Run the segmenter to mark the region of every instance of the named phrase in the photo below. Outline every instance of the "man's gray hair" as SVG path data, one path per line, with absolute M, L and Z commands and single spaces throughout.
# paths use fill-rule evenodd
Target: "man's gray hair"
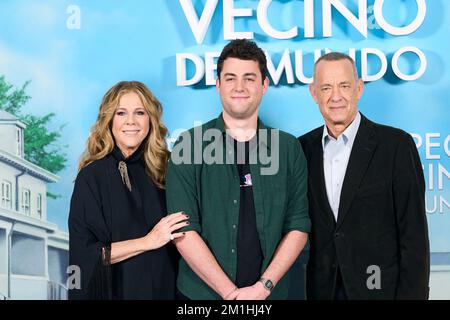
M 355 62 L 349 55 L 343 53 L 337 52 L 331 52 L 322 56 L 315 62 L 314 69 L 314 76 L 315 78 L 316 69 L 317 65 L 322 61 L 333 61 L 348 60 L 352 64 L 356 78 L 356 79 L 360 79 L 359 78 L 356 67 Z

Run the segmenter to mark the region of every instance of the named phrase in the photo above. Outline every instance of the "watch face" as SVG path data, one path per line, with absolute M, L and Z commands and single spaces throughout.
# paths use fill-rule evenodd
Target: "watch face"
M 273 284 L 271 280 L 265 280 L 263 283 L 264 287 L 271 291 L 273 288 Z

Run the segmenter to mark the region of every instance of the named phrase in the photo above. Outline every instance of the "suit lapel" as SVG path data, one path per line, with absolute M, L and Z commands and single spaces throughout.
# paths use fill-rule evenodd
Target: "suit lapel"
M 370 121 L 361 114 L 361 122 L 352 148 L 341 192 L 338 216 L 336 228 L 337 229 L 341 226 L 342 222 L 347 214 L 357 190 L 362 180 L 367 169 L 377 144 L 375 132 Z
M 335 229 L 335 221 L 334 216 L 329 203 L 326 190 L 324 173 L 323 160 L 323 151 L 321 137 L 322 139 L 322 132 L 321 130 L 312 145 L 313 147 L 311 157 L 311 167 L 310 180 L 316 182 L 310 184 L 312 189 L 310 193 L 316 196 L 318 205 L 323 218 L 327 224 L 331 229 Z

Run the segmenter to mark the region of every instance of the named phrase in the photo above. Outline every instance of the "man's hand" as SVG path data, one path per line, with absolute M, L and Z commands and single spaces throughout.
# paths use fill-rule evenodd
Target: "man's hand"
M 237 295 L 238 296 L 240 289 L 236 288 L 235 289 L 224 297 L 223 300 L 236 300 Z
M 248 287 L 240 288 L 236 297 L 236 300 L 265 300 L 270 295 L 270 291 L 264 287 L 264 285 L 259 281 L 253 285 Z

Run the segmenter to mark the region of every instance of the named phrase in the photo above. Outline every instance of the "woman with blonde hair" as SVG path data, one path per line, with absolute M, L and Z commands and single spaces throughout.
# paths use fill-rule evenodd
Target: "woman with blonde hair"
M 165 138 L 167 131 L 162 122 L 162 105 L 145 85 L 136 81 L 128 82 L 124 81 L 113 86 L 104 96 L 100 106 L 97 120 L 91 130 L 86 149 L 79 162 L 79 170 L 72 195 L 69 218 L 70 254 L 70 265 L 77 266 L 74 279 L 73 288 L 69 288 L 69 299 L 173 299 L 175 294 L 176 264 L 176 251 L 170 241 L 183 236 L 179 229 L 189 224 L 184 213 L 180 212 L 166 216 L 165 196 L 164 191 L 166 167 L 169 154 L 166 148 Z

